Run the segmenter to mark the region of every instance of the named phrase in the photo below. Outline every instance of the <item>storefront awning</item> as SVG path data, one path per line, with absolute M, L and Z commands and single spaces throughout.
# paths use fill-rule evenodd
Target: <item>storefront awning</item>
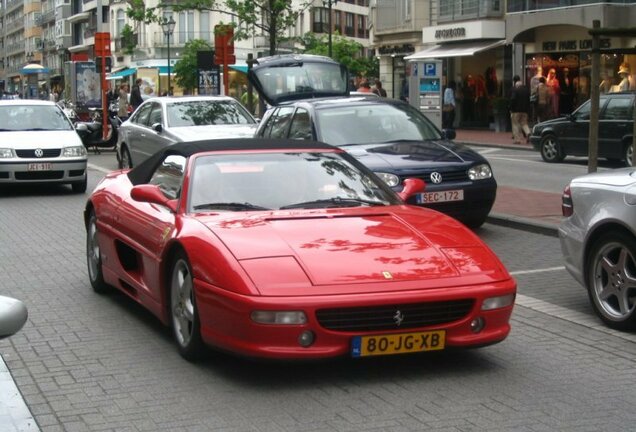
M 166 76 L 167 76 L 169 72 L 171 76 L 175 74 L 173 67 L 165 66 L 159 66 L 158 69 L 159 75 Z
M 229 68 L 243 73 L 247 73 L 248 71 L 248 66 L 246 65 L 240 65 L 234 64 L 236 65 L 229 65 Z
M 135 72 L 136 74 L 136 68 L 129 68 L 114 72 L 107 75 L 106 80 L 114 80 L 121 79 L 134 74 Z
M 457 57 L 474 55 L 479 52 L 484 51 L 501 46 L 505 44 L 505 40 L 485 40 L 479 41 L 457 43 L 439 44 L 405 57 L 406 60 L 416 60 L 438 58 Z

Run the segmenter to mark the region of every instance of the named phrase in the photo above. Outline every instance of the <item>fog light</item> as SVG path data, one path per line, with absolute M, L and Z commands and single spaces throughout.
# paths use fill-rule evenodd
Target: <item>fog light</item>
M 315 337 L 314 333 L 311 331 L 303 331 L 298 338 L 298 343 L 303 347 L 308 347 L 314 343 Z
M 473 319 L 470 324 L 471 330 L 474 333 L 478 333 L 483 329 L 485 325 L 485 321 L 482 317 L 478 317 L 478 318 Z

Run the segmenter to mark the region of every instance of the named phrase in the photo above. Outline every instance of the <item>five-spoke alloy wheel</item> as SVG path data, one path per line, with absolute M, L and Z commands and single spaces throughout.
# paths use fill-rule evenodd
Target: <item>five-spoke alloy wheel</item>
M 553 163 L 556 162 L 561 162 L 565 157 L 561 145 L 556 137 L 551 134 L 549 134 L 542 137 L 540 143 L 540 150 L 542 158 L 545 162 Z
M 200 332 L 200 326 L 195 297 L 191 268 L 184 253 L 178 253 L 173 262 L 170 280 L 170 311 L 173 334 L 176 341 L 180 354 L 188 360 L 195 360 L 201 355 L 203 348 Z
M 607 325 L 615 329 L 622 330 L 636 329 L 636 239 L 620 232 L 610 232 L 601 236 L 592 246 L 586 262 L 586 283 L 590 299 L 598 315 Z

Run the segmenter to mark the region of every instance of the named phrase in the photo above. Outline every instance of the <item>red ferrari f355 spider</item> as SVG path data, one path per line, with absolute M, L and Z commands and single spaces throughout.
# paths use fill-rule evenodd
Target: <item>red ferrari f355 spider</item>
M 114 172 L 104 177 L 86 204 L 87 258 L 91 286 L 99 293 L 114 287 L 131 297 L 172 327 L 179 352 L 187 359 L 196 359 L 205 345 L 248 356 L 272 358 L 317 358 L 339 356 L 358 357 L 421 352 L 456 347 L 484 346 L 502 341 L 507 335 L 517 285 L 496 256 L 475 234 L 454 219 L 433 210 L 403 204 L 408 197 L 424 191 L 423 181 L 409 178 L 398 195 L 358 161 L 340 149 L 319 142 L 287 140 L 243 139 L 204 141 L 171 145 L 131 170 Z

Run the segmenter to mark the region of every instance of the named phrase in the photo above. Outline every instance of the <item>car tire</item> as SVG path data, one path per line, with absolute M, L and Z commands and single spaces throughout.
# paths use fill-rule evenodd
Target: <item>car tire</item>
M 623 161 L 627 167 L 631 167 L 632 166 L 633 154 L 633 143 L 629 142 L 625 144 Z
M 71 185 L 73 193 L 85 193 L 87 189 L 87 175 L 85 175 L 84 179 L 81 181 L 72 183 Z
M 542 159 L 546 162 L 551 163 L 561 162 L 565 157 L 562 147 L 555 135 L 547 134 L 541 138 L 540 143 L 540 150 Z
M 591 302 L 596 313 L 609 327 L 619 330 L 636 330 L 636 240 L 633 236 L 617 231 L 611 231 L 599 237 L 592 245 L 586 259 L 586 285 Z
M 92 287 L 95 292 L 101 294 L 107 293 L 111 288 L 104 280 L 103 276 L 101 250 L 98 241 L 97 218 L 95 212 L 91 211 L 87 228 L 86 251 L 87 262 L 89 279 Z
M 474 217 L 463 220 L 464 225 L 472 229 L 476 229 L 480 227 L 486 222 L 487 218 L 487 216 L 481 216 L 477 217 Z
M 203 352 L 204 346 L 201 338 L 199 317 L 197 309 L 191 267 L 186 256 L 183 252 L 178 252 L 172 263 L 169 282 L 170 293 L 169 291 L 170 318 L 172 330 L 180 355 L 189 361 L 194 361 L 200 358 Z
M 131 156 L 127 146 L 123 145 L 121 149 L 121 156 L 119 162 L 119 168 L 122 169 L 128 169 L 133 167 L 132 162 Z

